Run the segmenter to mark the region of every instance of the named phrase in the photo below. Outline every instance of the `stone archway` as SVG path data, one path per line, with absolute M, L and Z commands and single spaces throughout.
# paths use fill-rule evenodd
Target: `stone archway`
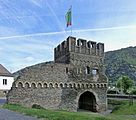
M 84 93 L 80 95 L 78 103 L 78 106 L 79 110 L 86 110 L 94 112 L 97 112 L 96 107 L 96 100 L 95 95 L 91 92 L 88 91 L 84 92 Z

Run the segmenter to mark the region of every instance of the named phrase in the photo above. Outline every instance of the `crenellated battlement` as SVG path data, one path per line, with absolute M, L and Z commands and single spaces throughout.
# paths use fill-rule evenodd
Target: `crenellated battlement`
M 54 49 L 54 54 L 55 62 L 58 58 L 62 58 L 64 55 L 68 55 L 68 53 L 74 53 L 94 56 L 98 56 L 103 57 L 104 53 L 104 44 L 102 43 L 97 43 L 93 41 L 89 41 L 82 39 L 77 39 L 77 41 L 75 37 L 73 37 L 69 36 L 66 40 L 67 41 L 64 41 L 60 44 Z M 69 62 L 68 57 L 67 60 L 63 60 Z

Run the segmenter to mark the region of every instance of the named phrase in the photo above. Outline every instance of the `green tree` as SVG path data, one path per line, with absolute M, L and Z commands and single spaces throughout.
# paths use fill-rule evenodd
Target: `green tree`
M 123 76 L 119 78 L 117 82 L 117 86 L 121 91 L 122 89 L 123 93 L 125 93 L 126 94 L 128 89 L 129 89 L 134 85 L 134 81 L 132 80 L 127 76 Z

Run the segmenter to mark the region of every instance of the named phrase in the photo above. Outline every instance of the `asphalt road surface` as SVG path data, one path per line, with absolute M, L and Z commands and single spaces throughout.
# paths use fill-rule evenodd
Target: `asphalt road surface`
M 6 98 L 0 98 L 0 104 L 4 104 L 6 102 Z
M 22 114 L 5 109 L 1 108 L 0 109 L 0 120 L 39 120 L 37 118 L 26 116 Z M 0 105 L 4 104 L 6 101 L 6 99 L 4 98 L 0 98 Z
M 35 118 L 23 115 L 19 113 L 14 112 L 9 110 L 3 109 L 0 108 L 0 120 L 37 120 L 39 119 Z

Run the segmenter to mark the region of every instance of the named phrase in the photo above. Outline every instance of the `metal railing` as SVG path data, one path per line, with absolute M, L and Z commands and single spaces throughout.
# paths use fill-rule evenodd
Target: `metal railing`
M 133 98 L 131 99 L 136 99 L 136 95 L 130 95 L 118 94 L 107 94 L 107 98 L 117 98 L 124 99 L 128 99 Z

